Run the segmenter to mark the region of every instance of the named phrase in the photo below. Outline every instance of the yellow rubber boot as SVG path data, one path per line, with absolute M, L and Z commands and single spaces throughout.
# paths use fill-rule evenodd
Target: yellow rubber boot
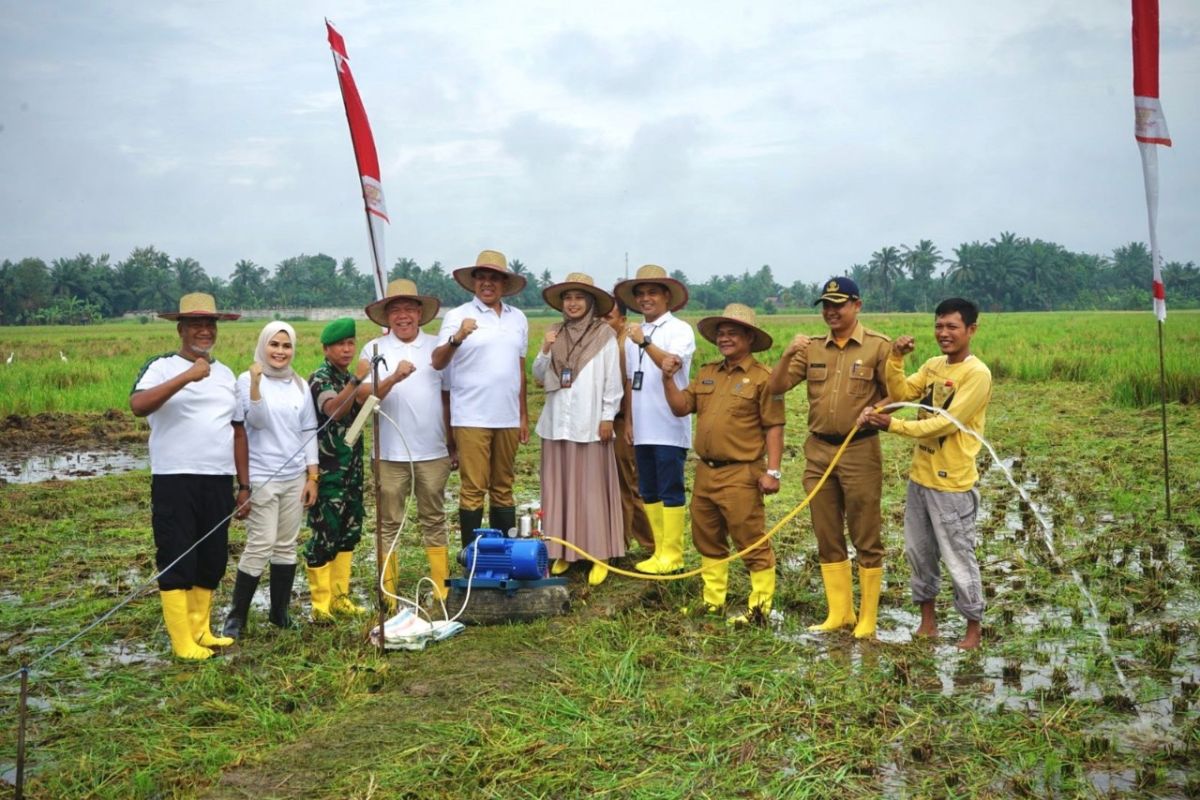
M 195 586 L 191 590 L 187 590 L 188 616 L 193 638 L 200 645 L 206 647 L 225 647 L 234 644 L 234 638 L 213 635 L 211 628 L 211 605 L 213 590 Z
M 340 551 L 332 562 L 331 579 L 331 607 L 334 612 L 355 615 L 361 615 L 366 613 L 366 609 L 352 602 L 349 592 L 353 551 Z
M 851 569 L 850 560 L 840 562 L 820 565 L 828 606 L 828 614 L 825 622 L 810 626 L 807 630 L 815 632 L 828 632 L 853 625 L 857 622 L 853 607 Z
M 657 574 L 658 557 L 661 551 L 663 535 L 663 506 L 661 502 L 643 504 L 650 526 L 656 550 L 645 560 L 634 565 L 637 571 L 653 574 Z
M 430 577 L 435 585 L 434 594 L 437 599 L 444 600 L 448 593 L 446 582 L 449 577 L 448 549 L 445 545 L 440 547 L 429 547 L 425 549 L 430 570 Z
M 715 612 L 720 611 L 725 605 L 728 587 L 728 581 L 729 563 L 718 559 L 713 559 L 701 556 L 701 575 L 703 583 L 702 597 L 706 607 L 706 611 Z
M 312 620 L 316 622 L 327 621 L 333 618 L 331 606 L 331 573 L 333 566 L 333 562 L 329 562 L 319 567 L 308 566 L 306 570 L 310 588 L 312 611 Z
M 564 558 L 560 559 L 556 559 L 551 563 L 550 573 L 553 575 L 560 575 L 568 571 L 570 567 L 570 563 Z
M 596 586 L 602 583 L 607 577 L 609 572 L 608 565 L 600 561 L 592 562 L 592 566 L 589 572 L 588 583 L 592 586 Z
M 394 550 L 386 558 L 383 569 L 382 582 L 384 590 L 383 598 L 385 607 L 389 614 L 394 614 L 398 607 L 398 600 L 391 595 L 399 595 L 400 582 L 398 560 L 397 556 Z M 360 612 L 366 612 L 363 608 L 350 603 L 351 607 L 356 609 Z M 335 610 L 344 610 L 338 608 L 335 601 Z M 347 589 L 349 579 L 347 574 Z
M 174 654 L 181 659 L 202 660 L 212 656 L 212 650 L 197 643 L 193 637 L 192 626 L 189 617 L 188 590 L 178 589 L 160 591 L 160 596 L 165 624 Z
M 776 576 L 774 567 L 749 573 L 751 589 L 745 613 L 730 618 L 729 623 L 736 625 L 749 624 L 758 620 L 766 620 L 769 615 L 771 608 L 776 586 Z
M 661 539 L 656 538 L 656 552 L 652 558 L 637 565 L 636 570 L 650 574 L 671 574 L 683 569 L 683 554 L 682 547 L 685 510 L 684 506 L 674 507 L 663 507 L 661 511 L 662 515 L 662 530 Z
M 877 613 L 881 589 L 882 567 L 868 568 L 860 566 L 858 571 L 860 590 L 860 605 L 857 624 L 852 634 L 859 639 L 873 637 L 876 631 Z

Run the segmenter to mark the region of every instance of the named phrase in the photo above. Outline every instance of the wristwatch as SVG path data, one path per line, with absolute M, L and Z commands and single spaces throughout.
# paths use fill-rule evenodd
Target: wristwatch
M 448 342 L 450 346 L 456 348 L 462 345 L 462 340 L 457 340 L 452 336 L 448 337 Z
M 766 469 L 766 475 L 773 478 L 778 481 L 782 479 L 782 471 L 775 469 Z

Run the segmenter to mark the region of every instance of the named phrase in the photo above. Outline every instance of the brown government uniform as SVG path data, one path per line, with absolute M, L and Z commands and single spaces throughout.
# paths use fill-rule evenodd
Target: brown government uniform
M 724 359 L 705 364 L 684 391 L 689 411 L 697 414 L 693 448 L 699 457 L 690 508 L 694 544 L 700 555 L 718 560 L 729 554 L 727 534 L 739 551 L 763 536 L 765 521 L 763 497 L 758 482 L 765 472 L 765 429 L 785 424 L 784 398 L 771 395 L 767 388 L 771 372 L 750 354 L 731 367 L 726 367 Z M 753 572 L 774 568 L 776 557 L 767 541 L 744 557 L 748 571 Z
M 839 348 L 831 334 L 811 337 L 808 347 L 794 354 L 788 369 L 789 389 L 806 380 L 809 404 L 808 423 L 810 434 L 805 443 L 806 466 L 803 481 L 805 489 L 811 493 L 864 408 L 875 405 L 886 396 L 885 367 L 891 348 L 888 336 L 868 329 L 858 322 L 844 347 Z M 843 528 L 847 527 L 861 567 L 874 568 L 882 565 L 881 515 L 882 461 L 878 430 L 861 431 L 847 448 L 825 484 L 809 505 L 821 563 L 839 563 L 849 559 Z
M 620 488 L 626 547 L 636 540 L 646 551 L 654 551 L 655 544 L 649 520 L 646 514 L 638 486 L 634 451 L 632 445 L 626 442 L 625 437 L 627 422 L 624 412 L 624 401 L 614 420 L 614 441 Z M 628 380 L 625 359 L 625 344 L 626 334 L 623 329 L 617 336 L 622 385 Z

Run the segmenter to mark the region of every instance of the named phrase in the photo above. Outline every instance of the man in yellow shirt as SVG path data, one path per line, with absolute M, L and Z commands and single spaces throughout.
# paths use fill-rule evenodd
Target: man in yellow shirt
M 944 416 L 922 408 L 916 420 L 902 420 L 867 408 L 860 417 L 860 424 L 917 439 L 907 491 L 905 518 L 905 555 L 911 568 L 910 584 L 914 601 L 921 607 L 921 622 L 915 634 L 924 638 L 937 636 L 935 601 L 940 585 L 940 560 L 946 564 L 954 590 L 954 605 L 967 621 L 966 634 L 957 647 L 967 650 L 979 647 L 984 601 L 979 567 L 975 554 L 977 536 L 975 523 L 979 500 L 976 456 L 982 444 Z M 982 434 L 991 393 L 991 375 L 986 365 L 970 352 L 970 341 L 977 330 L 978 308 L 973 302 L 959 298 L 946 299 L 935 310 L 935 337 L 942 355 L 927 360 L 914 375 L 905 377 L 903 358 L 915 348 L 911 335 L 895 339 L 885 370 L 888 393 L 892 401 L 918 401 L 923 405 L 942 409 L 973 431 Z

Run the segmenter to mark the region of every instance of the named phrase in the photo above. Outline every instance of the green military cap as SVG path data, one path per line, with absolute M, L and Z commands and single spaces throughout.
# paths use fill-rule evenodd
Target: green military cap
M 326 325 L 321 334 L 320 338 L 322 345 L 328 346 L 348 338 L 352 338 L 356 336 L 356 324 L 353 318 L 348 317 L 345 317 L 334 320 Z

